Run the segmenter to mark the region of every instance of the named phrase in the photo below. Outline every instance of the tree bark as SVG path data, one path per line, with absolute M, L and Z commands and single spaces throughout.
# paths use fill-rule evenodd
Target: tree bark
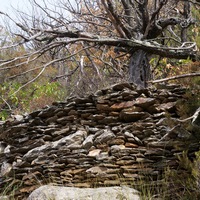
M 148 81 L 151 79 L 151 73 L 149 61 L 149 57 L 148 53 L 142 50 L 137 50 L 131 55 L 129 67 L 130 78 L 130 82 L 132 82 L 139 86 L 139 87 L 146 88 L 147 86 Z

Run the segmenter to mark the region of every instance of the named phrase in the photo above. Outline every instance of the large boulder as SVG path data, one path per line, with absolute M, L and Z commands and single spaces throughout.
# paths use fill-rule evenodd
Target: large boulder
M 90 188 L 84 188 L 66 187 L 52 186 L 48 185 L 44 185 L 33 191 L 30 195 L 27 200 L 45 200 L 49 199 L 60 200 L 93 200 L 91 199 L 98 200 L 119 200 L 123 199 L 132 200 L 139 200 L 140 198 L 138 194 L 139 194 L 137 190 L 125 186 L 119 187 L 110 187 Z

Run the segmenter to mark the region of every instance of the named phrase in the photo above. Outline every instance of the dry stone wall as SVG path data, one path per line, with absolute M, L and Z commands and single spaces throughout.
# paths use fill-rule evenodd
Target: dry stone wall
M 166 167 L 178 169 L 177 155 L 181 154 L 183 150 L 188 150 L 188 156 L 193 157 L 195 151 L 199 150 L 199 141 L 194 137 L 194 133 L 186 129 L 183 123 L 179 122 L 180 117 L 177 111 L 177 101 L 184 98 L 185 89 L 175 85 L 169 85 L 158 88 L 144 89 L 137 89 L 134 85 L 127 83 L 121 83 L 99 91 L 84 98 L 71 98 L 64 102 L 59 102 L 40 110 L 34 112 L 22 118 L 7 121 L 0 126 L 0 161 L 1 165 L 0 184 L 1 192 L 9 185 L 10 190 L 17 188 L 15 194 L 15 199 L 22 199 L 35 189 L 44 184 L 52 182 L 57 185 L 79 187 L 97 187 L 108 186 L 129 185 L 148 178 L 153 182 L 157 183 L 162 179 L 163 173 Z

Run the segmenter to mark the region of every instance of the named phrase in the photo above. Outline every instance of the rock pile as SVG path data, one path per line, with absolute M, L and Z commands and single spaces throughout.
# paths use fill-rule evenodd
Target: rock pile
M 8 121 L 0 125 L 0 159 L 1 167 L 0 182 L 1 194 L 5 188 L 12 191 L 16 188 L 15 199 L 22 199 L 35 189 L 44 184 L 52 182 L 57 185 L 79 187 L 90 187 L 117 186 L 122 184 L 131 185 L 138 180 L 144 180 L 149 179 L 157 182 L 162 179 L 163 172 L 166 167 L 177 168 L 178 166 L 177 157 L 183 150 L 187 150 L 190 157 L 199 149 L 199 141 L 193 139 L 193 134 L 185 128 L 179 121 L 180 117 L 177 111 L 177 101 L 183 99 L 184 89 L 176 85 L 169 85 L 162 88 L 142 89 L 137 89 L 134 85 L 127 83 L 121 83 L 100 91 L 84 98 L 71 98 L 64 102 L 58 102 L 49 107 L 36 111 L 19 120 Z

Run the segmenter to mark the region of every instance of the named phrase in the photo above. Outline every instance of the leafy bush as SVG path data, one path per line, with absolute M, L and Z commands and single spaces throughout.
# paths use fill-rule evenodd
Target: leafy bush
M 57 101 L 63 100 L 65 95 L 64 96 L 64 91 L 60 84 L 57 82 L 51 82 L 53 83 L 46 82 L 46 84 L 41 84 L 38 82 L 31 84 L 31 85 L 21 89 L 20 89 L 22 85 L 16 82 L 11 84 L 7 83 L 1 84 L 0 87 L 1 98 L 0 101 L 0 118 L 1 120 L 5 120 L 12 112 L 16 114 L 22 114 L 26 112 L 30 112 L 37 109 L 42 108 L 43 106 L 52 104 L 52 102 Z

